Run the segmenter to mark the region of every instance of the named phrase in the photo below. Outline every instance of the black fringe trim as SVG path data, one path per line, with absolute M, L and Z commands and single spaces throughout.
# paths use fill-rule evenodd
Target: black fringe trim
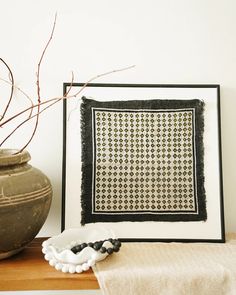
M 198 200 L 199 212 L 199 216 L 200 220 L 206 221 L 207 220 L 206 199 L 205 185 L 204 166 L 204 112 L 205 104 L 202 100 L 198 100 L 196 101 L 195 112 L 195 126 L 196 132 L 195 136 L 196 150 L 196 165 L 197 169 L 196 173 L 197 179 L 197 192 Z
M 81 105 L 81 123 L 82 157 L 82 174 L 81 197 L 81 205 L 82 209 L 81 216 L 81 224 L 84 225 L 88 223 L 101 222 L 142 221 L 164 221 L 168 222 L 173 221 L 177 222 L 184 221 L 205 221 L 207 218 L 206 201 L 206 197 L 204 184 L 205 180 L 204 173 L 204 144 L 203 140 L 204 130 L 204 102 L 198 99 L 188 100 L 181 99 L 175 100 L 168 99 L 162 100 L 155 99 L 149 100 L 115 101 L 97 101 L 83 97 Z M 197 195 L 198 200 L 197 202 L 199 213 L 197 214 L 186 213 L 168 214 L 169 213 L 162 214 L 158 212 L 155 214 L 151 214 L 140 212 L 140 214 L 125 214 L 121 212 L 112 214 L 92 214 L 92 182 L 93 168 L 92 123 L 92 107 L 102 108 L 131 109 L 162 109 L 195 108 L 195 131 L 196 163 Z
M 81 224 L 83 225 L 86 223 L 88 212 L 91 212 L 92 207 L 91 203 L 92 193 L 92 152 L 93 154 L 92 147 L 92 126 L 91 107 L 86 102 L 84 98 L 82 98 L 81 109 L 81 118 L 80 122 L 81 126 L 81 146 L 82 144 L 81 151 L 82 149 L 81 156 L 82 164 L 81 168 L 82 172 L 81 195 Z

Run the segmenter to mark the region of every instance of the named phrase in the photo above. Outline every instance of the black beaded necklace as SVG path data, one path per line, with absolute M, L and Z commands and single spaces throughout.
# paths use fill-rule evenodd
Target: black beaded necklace
M 110 238 L 110 239 L 99 241 L 94 242 L 84 243 L 74 246 L 71 250 L 74 254 L 76 254 L 82 251 L 84 248 L 89 247 L 93 248 L 94 250 L 99 251 L 103 254 L 105 253 L 112 254 L 113 252 L 117 252 L 119 251 L 121 246 L 121 242 L 117 239 L 114 239 Z M 106 248 L 103 244 L 106 242 L 110 242 L 112 245 L 112 247 L 110 247 Z

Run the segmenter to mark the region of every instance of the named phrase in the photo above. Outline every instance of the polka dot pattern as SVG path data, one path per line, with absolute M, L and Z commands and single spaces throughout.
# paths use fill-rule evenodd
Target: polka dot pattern
M 192 212 L 196 211 L 195 197 L 194 138 L 194 109 L 174 110 L 120 110 L 98 109 L 93 112 L 94 129 L 93 140 L 95 167 L 93 172 L 94 190 L 94 212 L 125 213 L 145 212 L 152 213 L 167 213 Z

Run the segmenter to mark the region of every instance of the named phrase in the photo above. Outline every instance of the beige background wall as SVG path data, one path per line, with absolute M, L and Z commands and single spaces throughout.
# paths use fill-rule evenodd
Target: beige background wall
M 42 97 L 46 99 L 62 95 L 62 83 L 70 80 L 72 69 L 75 75 L 75 81 L 84 82 L 93 76 L 107 71 L 134 64 L 137 65 L 134 69 L 100 78 L 97 82 L 136 83 L 202 83 L 206 84 L 215 83 L 221 86 L 223 160 L 226 231 L 236 231 L 236 219 L 235 215 L 236 201 L 235 195 L 236 175 L 235 171 L 236 161 L 235 151 L 236 147 L 235 133 L 236 119 L 235 113 L 236 105 L 236 2 L 232 0 L 164 0 L 122 0 L 118 1 L 108 0 L 93 1 L 89 0 L 50 0 L 34 1 L 0 0 L 0 43 L 1 55 L 11 66 L 15 75 L 16 84 L 34 98 L 36 94 L 35 75 L 38 61 L 43 48 L 50 34 L 55 12 L 58 16 L 54 38 L 48 50 L 42 67 L 41 76 Z M 52 207 L 46 223 L 40 233 L 43 237 L 60 233 L 62 142 L 62 104 L 52 108 L 41 117 L 39 129 L 32 143 L 28 149 L 32 156 L 32 164 L 44 171 L 52 181 L 54 192 Z M 18 147 L 23 144 L 23 135 L 20 131 L 7 145 Z M 22 102 L 19 93 L 16 93 L 16 108 L 20 109 Z

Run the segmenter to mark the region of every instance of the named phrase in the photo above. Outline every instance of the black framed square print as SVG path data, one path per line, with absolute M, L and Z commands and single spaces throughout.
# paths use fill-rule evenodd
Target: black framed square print
M 178 85 L 114 84 L 88 84 L 83 90 L 83 97 L 78 100 L 70 99 L 64 100 L 64 145 L 63 168 L 62 229 L 73 227 L 85 227 L 92 228 L 100 226 L 113 230 L 117 237 L 125 241 L 190 241 L 224 242 L 224 222 L 220 134 L 220 89 L 218 85 Z M 64 83 L 64 94 L 69 90 L 77 92 L 84 88 L 85 83 Z

